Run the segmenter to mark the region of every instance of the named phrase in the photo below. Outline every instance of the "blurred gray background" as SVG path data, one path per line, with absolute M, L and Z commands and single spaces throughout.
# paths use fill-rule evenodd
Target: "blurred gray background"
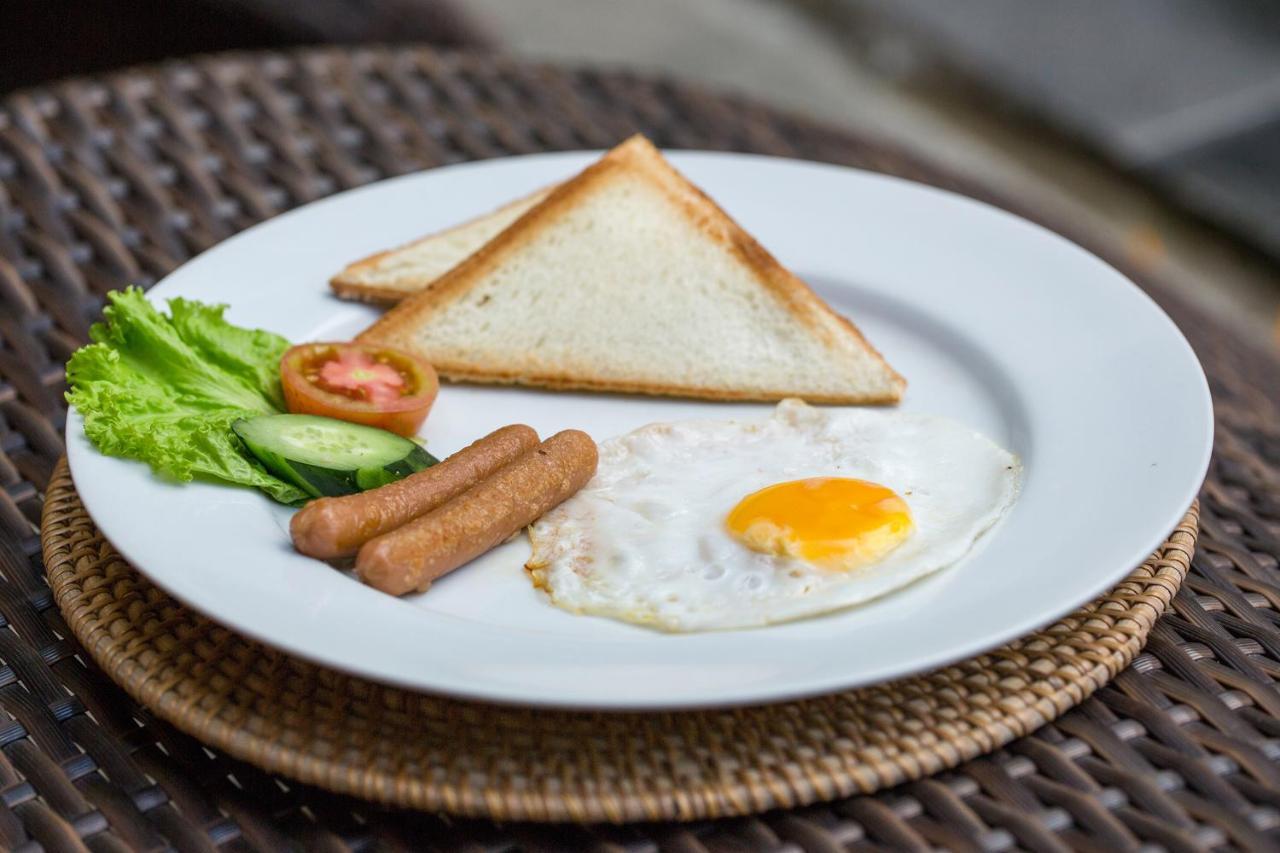
M 1257 342 L 1280 347 L 1280 4 L 1263 0 L 1074 0 L 1060 4 L 1019 0 L 545 0 L 467 0 L 466 7 L 498 42 L 516 53 L 560 61 L 629 66 L 705 82 L 835 123 L 866 129 L 993 184 L 1003 193 L 1055 214 L 1177 284 L 1185 294 Z

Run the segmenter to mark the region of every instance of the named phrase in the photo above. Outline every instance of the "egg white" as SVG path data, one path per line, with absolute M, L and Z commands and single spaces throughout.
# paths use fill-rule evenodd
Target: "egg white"
M 1019 459 L 969 428 L 943 417 L 864 409 L 842 410 L 816 409 L 796 400 L 786 400 L 766 419 L 751 422 L 702 420 L 650 425 L 600 444 L 599 471 L 585 489 L 538 521 L 530 531 L 534 551 L 527 567 L 534 582 L 561 608 L 681 632 L 751 627 L 819 614 L 869 601 L 955 563 L 967 554 L 981 534 L 997 522 L 1015 500 L 1020 473 Z M 881 560 L 846 572 L 819 567 L 794 558 L 759 553 L 746 547 L 725 528 L 724 518 L 742 497 L 776 482 L 831 476 L 861 478 L 892 488 L 908 503 L 915 523 L 914 533 Z

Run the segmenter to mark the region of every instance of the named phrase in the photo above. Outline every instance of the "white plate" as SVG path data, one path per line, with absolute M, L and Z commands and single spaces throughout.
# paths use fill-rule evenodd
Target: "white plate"
M 290 549 L 286 510 L 253 491 L 202 484 L 175 486 L 159 482 L 140 464 L 100 456 L 89 445 L 75 416 L 68 423 L 69 456 L 76 486 L 97 525 L 134 566 L 179 599 L 229 627 L 316 662 L 377 680 L 439 693 L 521 704 L 606 709 L 667 708 L 765 703 L 890 679 L 973 655 L 1047 624 L 1118 582 L 1162 541 L 1191 503 L 1207 467 L 1212 431 L 1210 400 L 1201 367 L 1175 326 L 1143 293 L 1104 263 L 1050 232 L 986 205 L 900 180 L 825 164 L 691 151 L 670 158 L 838 310 L 850 315 L 911 384 L 903 408 L 957 417 L 1020 455 L 1026 466 L 1021 496 L 1013 510 L 964 563 L 872 604 L 825 617 L 761 629 L 677 636 L 560 611 L 530 586 L 521 568 L 529 549 L 523 537 L 445 578 L 421 596 L 392 599 Z M 179 296 L 229 303 L 231 322 L 271 329 L 294 340 L 346 338 L 370 323 L 377 311 L 331 298 L 326 279 L 349 260 L 456 222 L 571 174 L 598 155 L 568 152 L 453 166 L 375 184 L 301 208 L 237 235 L 180 268 L 152 291 L 153 299 Z M 578 426 L 600 440 L 655 420 L 764 414 L 769 407 L 452 385 L 444 388 L 423 433 L 440 456 L 501 425 L 525 421 L 543 434 Z

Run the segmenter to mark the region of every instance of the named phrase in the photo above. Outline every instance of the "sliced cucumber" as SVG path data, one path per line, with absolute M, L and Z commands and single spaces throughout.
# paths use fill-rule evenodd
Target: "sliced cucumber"
M 269 471 L 316 497 L 342 495 L 375 488 L 436 464 L 438 460 L 412 441 L 387 431 L 334 419 L 310 415 L 278 414 L 236 420 L 232 425 L 233 431 Z

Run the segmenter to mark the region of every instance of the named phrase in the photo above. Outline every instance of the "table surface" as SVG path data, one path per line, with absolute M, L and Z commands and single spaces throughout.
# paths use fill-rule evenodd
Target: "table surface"
M 585 827 L 502 825 L 385 810 L 275 778 L 205 748 L 135 705 L 88 660 L 69 635 L 44 581 L 37 534 L 43 489 L 62 450 L 64 360 L 85 338 L 107 291 L 132 283 L 150 285 L 192 255 L 262 219 L 317 198 L 387 176 L 465 160 L 547 150 L 606 147 L 639 130 L 662 146 L 750 151 L 849 164 L 944 186 L 1041 218 L 887 145 L 682 85 L 615 72 L 568 71 L 495 57 L 399 48 L 232 55 L 204 58 L 18 93 L 0 104 L 0 616 L 0 849 L 419 849 L 783 850 L 962 849 L 1275 849 L 1280 837 L 1280 364 L 1238 341 L 1155 282 L 1134 277 L 1165 307 L 1194 345 L 1211 380 L 1218 427 L 1215 456 L 1201 499 L 1201 536 L 1192 574 L 1135 664 L 1085 703 L 1029 737 L 947 773 L 885 792 L 788 812 L 700 824 Z M 1069 236 L 1071 223 L 1045 223 Z

